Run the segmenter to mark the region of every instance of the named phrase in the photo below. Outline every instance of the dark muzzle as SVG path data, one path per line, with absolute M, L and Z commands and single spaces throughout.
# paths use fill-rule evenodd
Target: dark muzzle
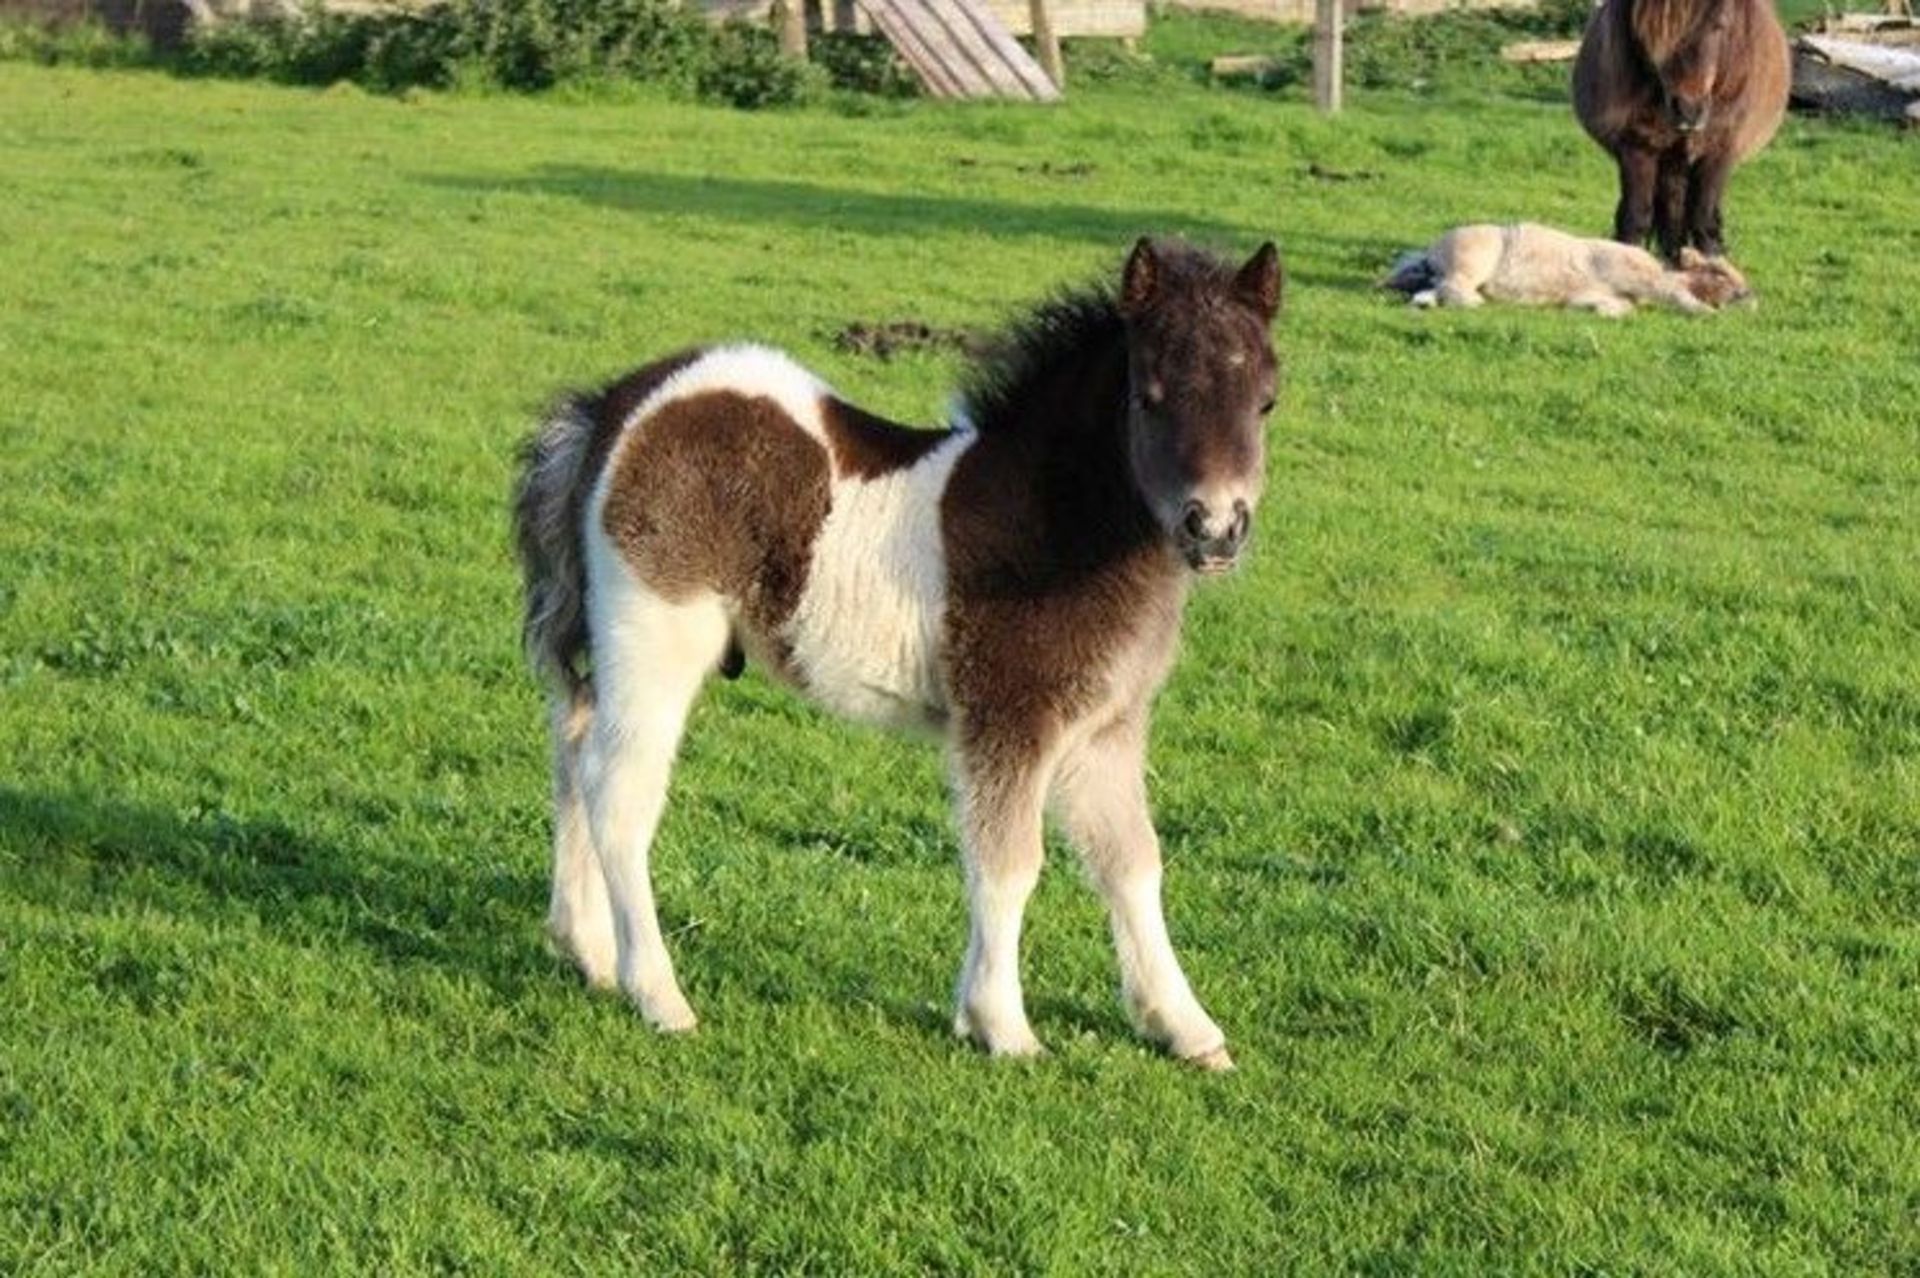
M 1708 122 L 1710 113 L 1710 101 L 1704 97 L 1692 99 L 1669 96 L 1667 100 L 1667 112 L 1676 129 L 1683 134 L 1695 133 L 1705 128 Z
M 1199 501 L 1187 502 L 1177 539 L 1183 555 L 1192 568 L 1201 573 L 1218 573 L 1232 567 L 1250 532 L 1251 512 L 1245 500 L 1236 500 L 1230 511 L 1215 511 Z

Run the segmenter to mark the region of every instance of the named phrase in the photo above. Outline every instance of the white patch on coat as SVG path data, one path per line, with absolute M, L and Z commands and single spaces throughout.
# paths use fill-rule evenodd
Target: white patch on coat
M 665 380 L 637 405 L 621 428 L 625 433 L 672 402 L 706 393 L 729 392 L 747 397 L 770 399 L 814 440 L 825 442 L 825 431 L 820 409 L 823 398 L 833 392 L 820 378 L 780 350 L 754 344 L 738 344 L 712 348 Z M 612 458 L 603 471 L 617 469 Z
M 938 663 L 946 605 L 946 561 L 940 517 L 941 499 L 956 462 L 975 440 L 971 432 L 957 431 L 912 465 L 871 479 L 845 475 L 834 479 L 830 510 L 815 541 L 806 587 L 785 630 L 794 661 L 811 696 L 833 711 L 859 721 L 894 727 L 931 727 L 943 720 L 947 704 Z

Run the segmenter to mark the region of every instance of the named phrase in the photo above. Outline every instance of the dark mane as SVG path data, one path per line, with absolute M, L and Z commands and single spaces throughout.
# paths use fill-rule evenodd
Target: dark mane
M 1124 324 L 1110 286 L 1090 285 L 1059 294 L 1010 325 L 990 343 L 987 354 L 967 374 L 960 393 L 976 429 L 985 434 L 1017 427 L 1041 385 L 1091 354 L 1113 350 L 1123 336 Z
M 1094 366 L 1122 354 L 1125 325 L 1112 286 L 1100 281 L 1058 294 L 1011 324 L 989 344 L 987 353 L 964 378 L 960 394 L 975 427 L 984 435 L 1017 430 L 1063 388 L 1053 384 L 1060 378 L 1075 378 L 1082 393 L 1092 388 Z M 1204 306 L 1231 289 L 1235 269 L 1213 255 L 1177 241 L 1158 241 L 1155 245 L 1162 273 L 1160 285 L 1167 309 Z M 1124 361 L 1119 368 L 1124 389 Z

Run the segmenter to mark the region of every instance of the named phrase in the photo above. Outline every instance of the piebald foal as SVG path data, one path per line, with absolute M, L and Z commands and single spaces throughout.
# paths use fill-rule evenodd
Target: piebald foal
M 1043 811 L 1051 804 L 1109 907 L 1126 1008 L 1140 1030 L 1179 1057 L 1209 1068 L 1230 1068 L 1223 1034 L 1194 996 L 1174 954 L 1161 908 L 1161 853 L 1149 814 L 1143 771 L 1149 706 L 1172 664 L 1190 579 L 1227 570 L 1245 544 L 1263 480 L 1263 419 L 1273 407 L 1277 365 L 1268 330 L 1279 308 L 1283 270 L 1271 242 L 1237 269 L 1185 246 L 1140 240 L 1116 289 L 1075 293 L 1037 309 L 975 373 L 948 430 L 908 430 L 854 407 L 784 355 L 751 345 L 682 352 L 562 404 L 527 446 L 514 500 L 530 652 L 552 687 L 556 830 L 549 931 L 595 986 L 617 983 L 655 1027 L 676 1032 L 696 1024 L 663 941 L 650 885 L 649 853 L 686 717 L 702 680 L 717 669 L 734 676 L 748 656 L 834 711 L 861 721 L 934 729 L 949 743 L 972 923 L 956 999 L 955 1029 L 998 1055 L 1041 1051 L 1024 1009 L 1017 959 L 1022 913 L 1041 869 Z

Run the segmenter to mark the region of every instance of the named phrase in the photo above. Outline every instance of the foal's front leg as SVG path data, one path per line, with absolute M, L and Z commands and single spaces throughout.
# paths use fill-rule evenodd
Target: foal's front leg
M 1058 815 L 1108 906 L 1121 973 L 1122 999 L 1139 1032 L 1165 1045 L 1173 1055 L 1210 1070 L 1232 1069 L 1223 1033 L 1194 996 L 1171 945 L 1161 902 L 1162 856 L 1151 820 L 1144 781 L 1146 726 L 1143 715 L 1113 725 L 1068 756 L 1061 766 L 1053 791 Z
M 970 908 L 970 940 L 956 990 L 955 1034 L 972 1039 L 994 1055 L 1029 1056 L 1044 1051 L 1026 1016 L 1019 974 L 1019 940 L 1024 908 L 1036 883 L 1043 859 L 1042 824 L 1044 786 L 1039 758 L 1006 757 L 1007 753 L 977 746 L 956 751 L 955 785 Z

